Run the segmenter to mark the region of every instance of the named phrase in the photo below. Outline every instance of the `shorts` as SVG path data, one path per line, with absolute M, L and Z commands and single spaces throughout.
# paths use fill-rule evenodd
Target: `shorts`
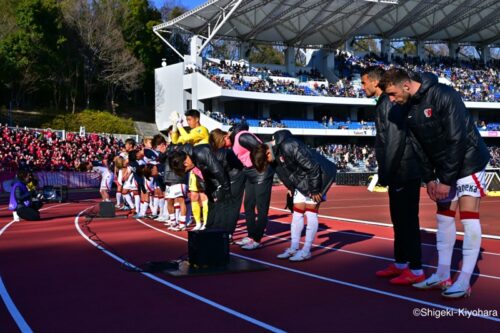
M 165 198 L 169 199 L 173 199 L 181 197 L 185 197 L 187 192 L 187 188 L 186 184 L 173 184 L 175 185 L 166 186 L 165 194 Z
M 192 192 L 205 192 L 205 185 L 204 180 L 197 175 L 193 172 L 190 172 L 189 177 L 189 191 Z
M 486 173 L 484 168 L 483 170 L 475 173 L 471 175 L 458 179 L 455 185 L 451 186 L 449 196 L 445 199 L 439 201 L 442 202 L 447 202 L 459 200 L 458 199 L 463 196 L 469 196 L 478 198 L 482 198 L 486 195 L 485 191 L 486 185 Z
M 138 189 L 138 185 L 133 174 L 131 174 L 128 179 L 124 182 L 123 187 L 124 190 L 137 191 Z
M 144 181 L 145 187 L 147 193 L 154 193 L 154 191 L 157 187 L 156 181 L 154 177 L 150 177 L 150 179 L 148 179 L 144 177 Z
M 317 204 L 311 197 L 307 196 L 307 197 L 297 190 L 295 190 L 293 198 L 293 203 L 296 204 L 303 203 L 313 205 Z M 321 202 L 326 200 L 326 195 L 323 195 Z
M 103 190 L 110 191 L 111 189 L 114 178 L 114 175 L 112 174 L 108 174 L 107 176 L 102 178 L 100 186 L 100 190 Z

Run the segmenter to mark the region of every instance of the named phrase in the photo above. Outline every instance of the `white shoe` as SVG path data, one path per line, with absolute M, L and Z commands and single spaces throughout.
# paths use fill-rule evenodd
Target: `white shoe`
M 245 250 L 252 250 L 257 249 L 263 246 L 258 242 L 257 242 L 252 239 L 251 240 L 251 241 L 246 244 L 240 247 Z
M 206 229 L 206 225 L 204 224 L 202 224 L 199 230 L 202 231 Z
M 297 251 L 295 255 L 291 256 L 289 259 L 290 261 L 297 262 L 307 260 L 311 258 L 311 253 L 309 252 L 305 252 L 302 250 L 298 251 Z
M 153 220 L 160 222 L 164 222 L 168 221 L 165 219 L 167 218 L 163 216 L 159 216 L 155 219 Z
M 291 248 L 287 248 L 283 253 L 277 255 L 277 258 L 280 259 L 285 259 L 289 258 L 297 253 L 297 250 Z
M 423 290 L 434 289 L 438 289 L 445 290 L 451 286 L 452 282 L 451 278 L 449 278 L 445 280 L 441 280 L 438 275 L 434 273 L 429 277 L 423 281 L 418 283 L 413 284 L 413 287 Z
M 193 227 L 192 231 L 196 231 L 200 230 L 202 225 L 200 224 L 196 224 L 194 228 Z
M 169 227 L 169 230 L 176 231 L 182 231 L 186 230 L 186 228 L 185 224 L 179 224 L 179 225 L 171 227 L 170 229 Z
M 13 221 L 18 222 L 20 221 L 20 218 L 16 211 L 13 211 Z
M 240 240 L 235 242 L 235 244 L 242 246 L 247 244 L 252 241 L 252 239 L 248 237 L 244 237 L 244 238 Z
M 446 298 L 454 298 L 452 299 L 470 297 L 471 293 L 471 287 L 469 286 L 464 286 L 459 283 L 455 282 L 454 284 L 442 292 L 441 295 Z

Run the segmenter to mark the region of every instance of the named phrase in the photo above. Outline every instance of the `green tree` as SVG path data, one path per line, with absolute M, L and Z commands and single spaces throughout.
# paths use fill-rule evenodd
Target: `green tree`
M 278 50 L 274 47 L 266 44 L 267 45 L 262 45 L 254 46 L 251 51 L 249 58 L 249 61 L 252 63 L 273 64 L 282 65 L 285 63 L 284 53 Z

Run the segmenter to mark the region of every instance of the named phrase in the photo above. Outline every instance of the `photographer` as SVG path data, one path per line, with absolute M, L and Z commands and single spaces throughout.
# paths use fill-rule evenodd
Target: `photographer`
M 32 181 L 32 175 L 25 171 L 21 170 L 17 173 L 17 178 L 12 186 L 9 204 L 9 210 L 13 212 L 14 221 L 19 221 L 21 218 L 29 221 L 40 220 L 39 209 L 43 206 L 40 201 L 32 199 L 32 194 L 26 185 Z

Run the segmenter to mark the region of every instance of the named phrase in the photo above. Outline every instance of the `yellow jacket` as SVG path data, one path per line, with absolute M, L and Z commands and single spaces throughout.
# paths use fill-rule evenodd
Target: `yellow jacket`
M 172 142 L 175 144 L 190 144 L 194 145 L 201 144 L 209 144 L 209 130 L 205 127 L 201 125 L 192 129 L 189 133 L 181 126 L 178 127 L 178 131 L 172 132 Z

